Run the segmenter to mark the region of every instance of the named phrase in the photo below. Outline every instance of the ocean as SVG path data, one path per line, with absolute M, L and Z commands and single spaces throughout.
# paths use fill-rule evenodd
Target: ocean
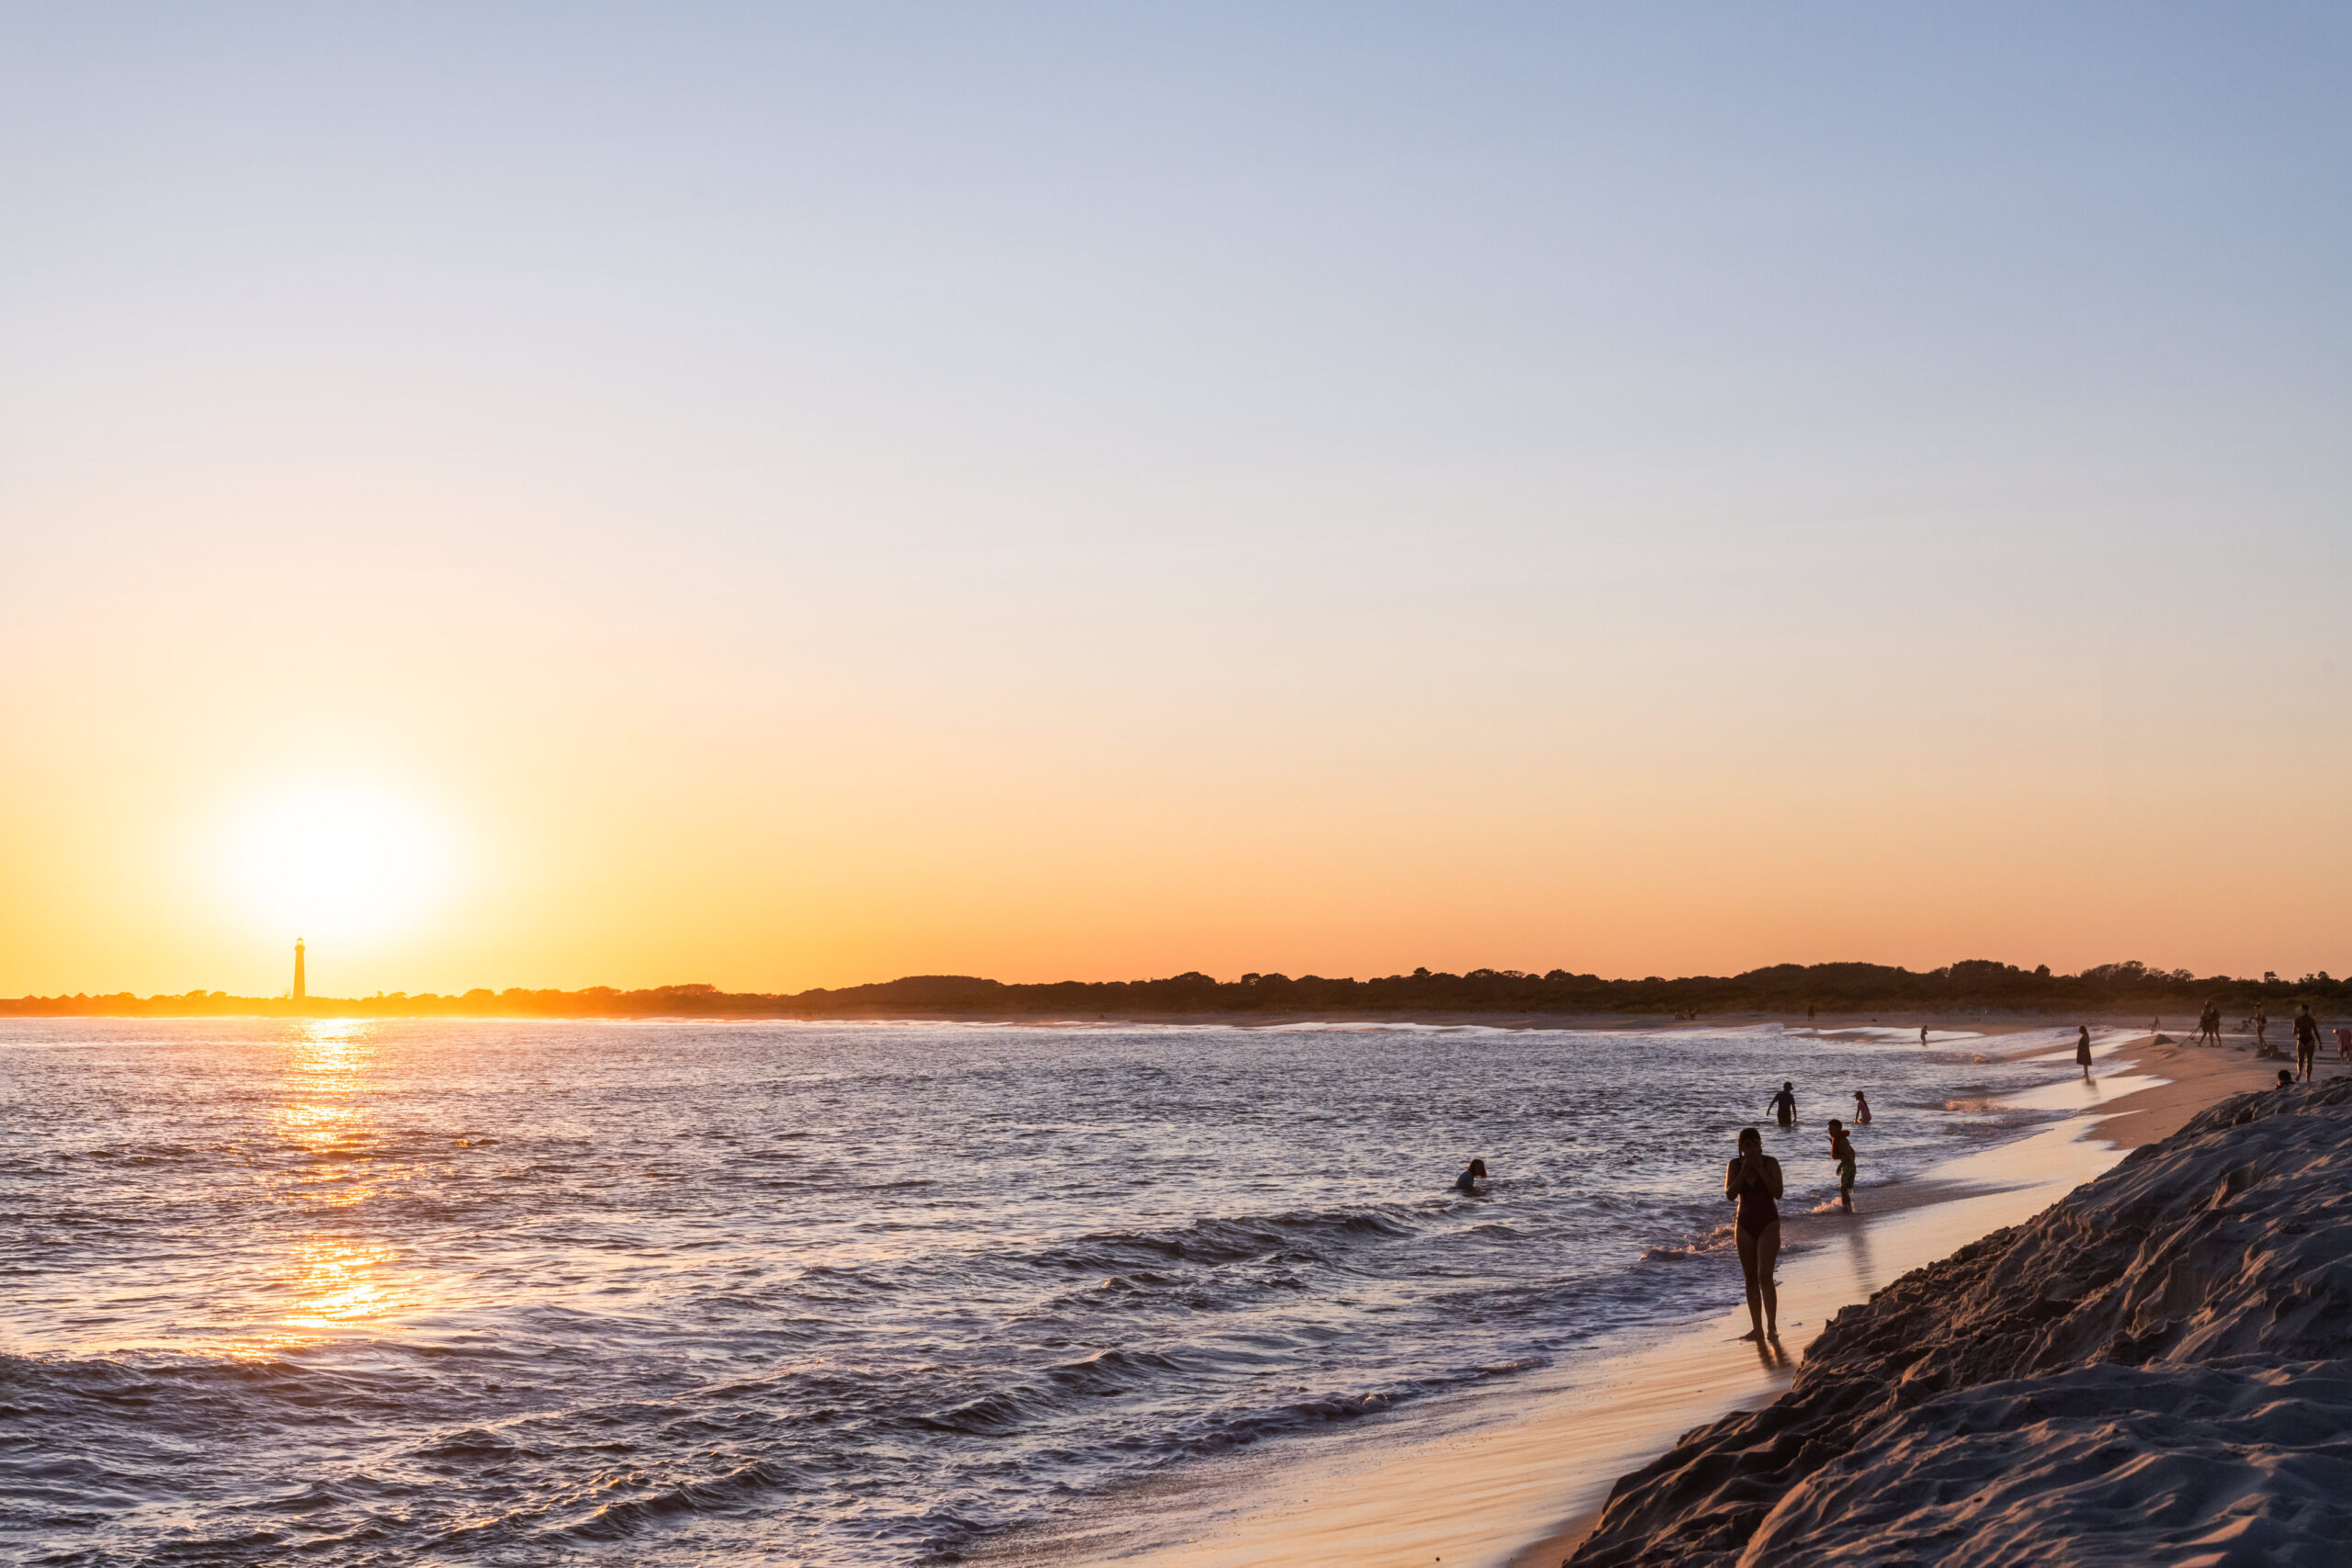
M 1250 1446 L 1268 1458 L 1411 1416 L 1417 1401 L 1491 1386 L 1740 1301 L 1719 1182 L 1738 1127 L 1763 1124 L 1800 1209 L 1835 1194 L 1822 1123 L 1867 1089 L 1877 1119 L 1858 1136 L 1864 1190 L 2052 1119 L 1992 1102 L 2074 1074 L 2070 1061 L 1987 1061 L 1982 1039 L 1886 1030 L 1835 1041 L 1774 1026 L 1573 1032 L 1464 1029 L 79 1020 L 1 1021 L 0 1551 L 35 1564 L 949 1563 Z M 1782 1134 L 1761 1107 L 1792 1078 L 1804 1126 Z M 1481 1197 L 1451 1186 L 1472 1156 L 1493 1172 Z

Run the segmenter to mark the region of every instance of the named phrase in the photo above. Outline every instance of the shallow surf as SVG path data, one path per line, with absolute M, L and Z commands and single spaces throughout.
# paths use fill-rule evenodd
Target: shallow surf
M 1719 1156 L 1783 1077 L 1797 1081 L 1804 1126 L 1766 1132 L 1802 1208 L 1835 1190 L 1820 1124 L 1866 1089 L 1878 1117 L 1860 1135 L 1865 1190 L 2048 1122 L 2054 1111 L 1977 1108 L 2050 1082 L 2071 1066 L 1763 1029 L 1607 1032 L 529 1023 L 48 1021 L 0 1028 L 1 1090 L 19 1135 L 0 1163 L 9 1213 L 0 1369 L 12 1417 L 0 1459 L 10 1529 L 55 1562 L 944 1562 L 1238 1450 L 1303 1442 L 1442 1396 L 1566 1369 L 1608 1334 L 1706 1314 L 1737 1300 L 1736 1274 L 1720 1266 Z M 1481 1198 L 1449 1184 L 1473 1154 L 1496 1173 Z

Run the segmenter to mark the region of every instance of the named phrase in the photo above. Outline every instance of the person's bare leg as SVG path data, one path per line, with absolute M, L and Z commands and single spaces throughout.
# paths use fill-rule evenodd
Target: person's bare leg
M 1736 1243 L 1744 1278 L 1747 1307 L 1753 1326 L 1751 1332 L 1743 1338 L 1760 1342 L 1766 1337 L 1758 1283 L 1757 1237 L 1747 1230 L 1735 1227 Z M 1777 1225 L 1768 1228 L 1774 1235 L 1777 1247 Z
M 1777 1221 L 1766 1226 L 1755 1239 L 1753 1250 L 1756 1260 L 1755 1276 L 1758 1292 L 1761 1298 L 1764 1320 L 1763 1332 L 1766 1337 L 1777 1338 L 1777 1293 L 1773 1272 L 1781 1245 L 1781 1230 Z

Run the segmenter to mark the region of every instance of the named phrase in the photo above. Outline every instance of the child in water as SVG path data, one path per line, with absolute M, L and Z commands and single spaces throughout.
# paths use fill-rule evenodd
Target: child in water
M 1457 1190 L 1465 1195 L 1478 1195 L 1476 1181 L 1488 1178 L 1488 1172 L 1482 1158 L 1474 1158 L 1467 1167 L 1457 1178 L 1455 1184 Z
M 1855 1104 L 1853 1125 L 1865 1126 L 1871 1124 L 1872 1114 L 1863 1091 L 1856 1090 L 1852 1095 Z
M 1840 1181 L 1840 1200 L 1844 1212 L 1853 1213 L 1851 1194 L 1856 1177 L 1857 1165 L 1855 1152 L 1846 1131 L 1840 1121 L 1833 1118 L 1827 1123 L 1832 1157 L 1836 1164 Z

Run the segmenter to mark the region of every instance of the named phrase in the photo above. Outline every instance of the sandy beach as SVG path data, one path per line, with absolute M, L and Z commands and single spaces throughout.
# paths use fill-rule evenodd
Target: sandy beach
M 1985 1237 L 1834 1319 L 1781 1398 L 1694 1431 L 1615 1488 L 1598 1524 L 1567 1560 L 1572 1568 L 1726 1568 L 1735 1563 L 1828 1560 L 1998 1568 L 2025 1563 L 2163 1563 L 2222 1568 L 2341 1563 L 2352 1528 L 2352 1378 L 2343 1357 L 2352 1217 L 2343 1193 L 2352 1157 L 2352 1074 L 2233 1096 L 2024 1224 Z
M 1981 1237 L 2029 1221 L 2138 1148 L 2167 1136 L 2212 1104 L 2274 1082 L 2276 1066 L 2232 1045 L 2217 1051 L 2165 1043 L 2144 1034 L 2105 1043 L 2092 1083 L 2064 1080 L 2031 1093 L 2022 1103 L 2075 1113 L 2030 1136 L 1947 1162 L 1918 1180 L 1863 1191 L 1858 1216 L 1788 1212 L 1781 1284 L 1782 1343 L 1776 1353 L 1742 1341 L 1744 1309 L 1634 1343 L 1601 1365 L 1532 1375 L 1509 1399 L 1464 1399 L 1337 1451 L 1234 1461 L 1066 1529 L 1029 1534 L 986 1560 L 1042 1562 L 1109 1562 L 1159 1568 L 1238 1568 L 1281 1562 L 1451 1562 L 1482 1568 L 1550 1568 L 1584 1540 L 1617 1479 L 1652 1461 L 1682 1434 L 1768 1404 L 1790 1386 L 1807 1350 L 1831 1317 Z M 2051 1052 L 2046 1031 L 2013 1054 Z M 1722 1267 L 1712 1256 L 1690 1266 Z

